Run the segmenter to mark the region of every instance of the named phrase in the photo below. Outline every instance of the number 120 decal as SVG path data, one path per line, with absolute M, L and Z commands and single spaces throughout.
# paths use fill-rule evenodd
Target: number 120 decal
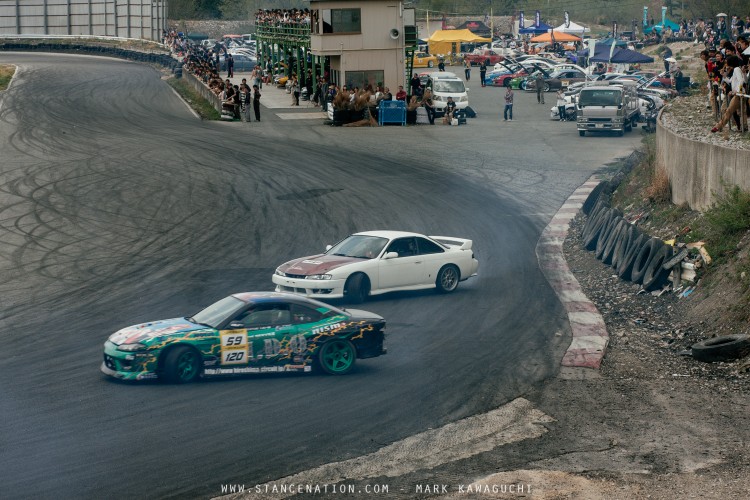
M 248 350 L 247 333 L 243 330 L 233 330 L 221 334 L 221 350 L 222 358 L 221 365 L 232 364 L 246 364 L 248 361 Z

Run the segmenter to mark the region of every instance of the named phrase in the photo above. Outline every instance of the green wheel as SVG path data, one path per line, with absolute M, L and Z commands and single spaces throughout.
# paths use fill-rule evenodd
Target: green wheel
M 349 373 L 354 368 L 356 357 L 356 350 L 353 344 L 349 340 L 343 339 L 336 339 L 327 342 L 322 345 L 318 354 L 318 362 L 323 371 L 329 374 L 336 375 L 341 375 Z
M 195 350 L 186 346 L 179 346 L 170 350 L 167 354 L 164 360 L 163 373 L 164 378 L 167 382 L 180 384 L 194 382 L 200 374 L 202 361 L 199 353 Z

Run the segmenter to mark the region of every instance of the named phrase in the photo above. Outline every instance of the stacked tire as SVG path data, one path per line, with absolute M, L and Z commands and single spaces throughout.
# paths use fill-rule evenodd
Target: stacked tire
M 627 221 L 619 210 L 608 207 L 603 201 L 599 200 L 591 210 L 582 232 L 582 244 L 587 250 L 595 252 L 595 257 L 615 269 L 620 278 L 642 285 L 645 290 L 655 290 L 661 288 L 667 281 L 671 270 L 664 265 L 673 257 L 673 247 L 656 238 L 651 238 Z

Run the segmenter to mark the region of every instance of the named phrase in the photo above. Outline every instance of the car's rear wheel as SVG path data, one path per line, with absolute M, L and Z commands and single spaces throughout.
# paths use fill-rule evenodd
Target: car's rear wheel
M 319 350 L 317 359 L 319 367 L 325 372 L 332 375 L 343 375 L 349 373 L 354 367 L 356 359 L 356 350 L 353 344 L 349 340 L 343 339 L 334 339 L 323 344 Z
M 429 68 L 433 68 L 434 66 L 434 62 L 432 61 L 428 61 L 428 66 Z
M 444 293 L 449 293 L 453 291 L 457 288 L 460 278 L 460 273 L 457 267 L 453 265 L 445 265 L 439 272 L 436 281 L 436 286 L 439 292 Z
M 521 82 L 519 86 L 520 89 L 525 91 L 526 89 L 527 91 L 527 83 L 525 80 Z
M 550 84 L 547 82 L 545 82 L 543 87 L 543 91 L 545 92 L 549 92 L 550 90 Z
M 187 346 L 177 346 L 168 351 L 164 359 L 162 370 L 162 374 L 165 381 L 180 384 L 193 382 L 199 377 L 201 369 L 201 356 L 196 350 Z
M 344 289 L 344 293 L 345 299 L 352 303 L 359 304 L 365 301 L 369 293 L 369 282 L 363 274 L 359 273 L 351 276 L 347 279 Z
M 509 78 L 505 78 L 507 79 L 503 80 L 503 87 L 507 87 L 506 88 L 511 86 L 511 80 Z

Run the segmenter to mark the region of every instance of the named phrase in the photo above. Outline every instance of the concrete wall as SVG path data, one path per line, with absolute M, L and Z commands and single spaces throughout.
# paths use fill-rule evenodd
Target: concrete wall
M 679 136 L 663 125 L 660 117 L 657 122 L 656 141 L 656 158 L 658 166 L 667 170 L 671 184 L 672 202 L 679 205 L 685 203 L 695 210 L 704 211 L 714 203 L 716 196 L 724 194 L 726 185 L 731 186 L 736 185 L 746 191 L 750 191 L 750 150 L 733 149 L 693 140 Z
M 200 95 L 211 103 L 217 111 L 221 112 L 222 108 L 222 103 L 218 96 L 212 92 L 206 84 L 191 73 L 187 71 L 183 71 L 182 76 L 183 80 L 196 90 Z
M 167 0 L 0 0 L 0 36 L 28 35 L 112 36 L 160 41 L 162 29 L 166 28 Z

